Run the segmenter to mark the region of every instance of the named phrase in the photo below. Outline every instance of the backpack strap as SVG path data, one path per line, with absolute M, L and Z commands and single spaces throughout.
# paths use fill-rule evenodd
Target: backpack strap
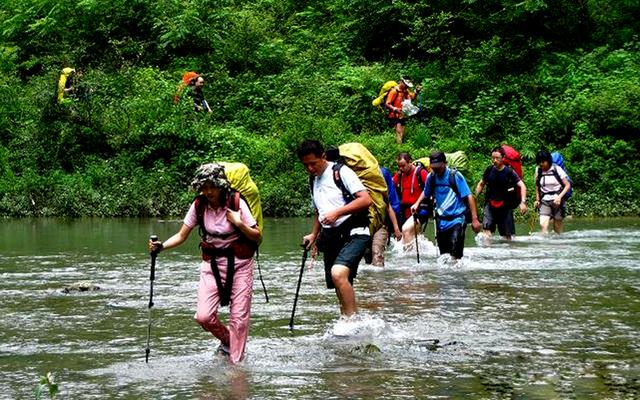
M 460 193 L 457 184 L 456 180 L 456 176 L 458 172 L 456 168 L 450 168 L 449 175 L 449 184 L 456 195 L 458 197 L 460 197 Z
M 341 179 L 340 170 L 344 164 L 339 162 L 335 162 L 332 168 L 332 174 L 334 182 L 341 191 L 344 199 L 347 204 L 355 199 L 354 195 L 349 192 L 344 184 L 343 180 Z
M 552 164 L 549 170 L 560 185 L 561 187 L 559 191 L 551 192 L 542 192 L 542 186 L 541 182 L 543 177 L 543 171 L 538 167 L 536 167 L 537 174 L 537 189 L 541 200 L 544 195 L 549 194 L 557 194 L 561 193 L 565 186 L 564 182 L 560 178 L 559 174 L 557 170 L 556 164 Z
M 332 168 L 332 176 L 335 184 L 340 190 L 345 201 L 348 203 L 354 200 L 355 198 L 347 189 L 342 179 L 341 180 L 340 169 L 344 164 L 339 162 L 335 162 Z M 313 190 L 315 178 L 312 174 L 309 177 L 309 188 L 312 199 L 314 194 Z
M 460 197 L 460 196 L 455 177 L 457 173 L 457 168 L 450 168 L 449 175 L 448 184 L 457 196 Z M 431 194 L 435 197 L 435 188 L 436 184 L 435 181 L 435 174 L 432 170 L 429 174 L 427 179 L 429 182 Z
M 425 190 L 424 189 L 425 182 L 422 180 L 421 173 L 424 168 L 424 165 L 420 162 L 416 162 L 416 168 L 414 172 L 414 176 L 416 177 L 418 184 L 421 190 Z M 413 190 L 413 186 L 412 184 L 412 188 Z
M 398 180 L 396 184 L 396 190 L 399 195 L 400 199 L 402 198 L 402 181 L 403 175 L 401 171 L 399 171 L 397 175 L 398 176 Z
M 551 168 L 552 170 L 552 172 L 555 178 L 558 182 L 560 184 L 561 188 L 559 192 L 557 192 L 558 194 L 562 192 L 563 189 L 564 191 L 565 185 L 562 179 L 561 179 L 557 170 L 557 164 L 553 164 Z
M 196 219 L 199 231 L 200 238 L 201 237 L 203 241 L 205 238 L 206 231 L 204 227 L 204 213 L 208 202 L 206 196 L 202 195 L 198 195 L 194 200 L 196 213 Z
M 203 242 L 206 238 L 206 236 L 222 238 L 225 238 L 237 232 L 241 232 L 238 228 L 234 226 L 234 231 L 227 234 L 215 234 L 207 231 L 204 222 L 204 214 L 208 204 L 207 196 L 199 195 L 194 199 L 196 214 L 196 219 L 199 229 L 199 234 Z M 234 211 L 238 211 L 240 208 L 240 193 L 234 190 L 230 190 L 227 197 L 226 207 Z
M 332 174 L 334 181 L 336 185 L 341 191 L 344 199 L 346 203 L 350 203 L 351 201 L 355 200 L 355 196 L 349 192 L 344 184 L 343 180 L 341 179 L 340 170 L 346 164 L 339 162 L 335 162 L 332 168 Z M 362 211 L 351 215 L 349 218 L 348 222 L 352 228 L 355 227 L 366 227 L 370 224 L 369 217 L 369 213 L 368 208 Z M 345 221 L 341 226 L 343 225 L 347 226 Z

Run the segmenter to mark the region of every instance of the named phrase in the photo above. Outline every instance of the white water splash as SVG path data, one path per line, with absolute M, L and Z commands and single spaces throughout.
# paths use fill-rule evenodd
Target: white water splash
M 421 261 L 435 258 L 437 254 L 437 248 L 429 239 L 419 234 L 418 239 L 418 251 L 416 251 L 416 241 L 414 240 L 404 245 L 401 241 L 391 241 L 389 248 L 389 252 L 393 258 L 416 258 L 419 253 Z
M 327 339 L 334 337 L 357 339 L 372 339 L 381 335 L 385 328 L 386 324 L 381 318 L 359 313 L 361 314 L 355 314 L 349 317 L 341 316 L 325 333 L 324 338 Z

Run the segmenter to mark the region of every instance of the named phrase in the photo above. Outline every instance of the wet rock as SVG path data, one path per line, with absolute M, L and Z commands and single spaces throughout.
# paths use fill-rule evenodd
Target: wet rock
M 80 281 L 82 282 L 77 282 L 67 286 L 61 290 L 61 292 L 67 294 L 75 292 L 97 291 L 101 289 L 100 287 L 88 281 Z
M 370 343 L 369 344 L 359 345 L 358 345 L 351 349 L 351 353 L 361 353 L 365 354 L 380 353 L 381 351 L 379 347 L 374 344 Z

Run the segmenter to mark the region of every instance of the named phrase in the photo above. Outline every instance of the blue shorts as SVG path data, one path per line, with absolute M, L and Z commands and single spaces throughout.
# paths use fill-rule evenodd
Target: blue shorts
M 333 246 L 323 251 L 324 264 L 325 270 L 325 277 L 327 288 L 331 289 L 335 288 L 331 275 L 331 270 L 334 265 L 343 265 L 349 268 L 349 281 L 353 286 L 353 281 L 356 277 L 359 263 L 363 256 L 366 249 L 370 242 L 370 235 L 353 235 L 348 238 L 347 242 L 340 246 Z

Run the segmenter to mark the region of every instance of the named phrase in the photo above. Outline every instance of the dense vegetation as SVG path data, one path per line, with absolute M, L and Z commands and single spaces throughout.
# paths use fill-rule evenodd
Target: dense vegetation
M 305 177 L 293 151 L 302 138 L 315 137 L 329 145 L 358 140 L 368 146 L 384 165 L 393 166 L 396 152 L 406 149 L 416 156 L 426 156 L 431 149 L 465 150 L 472 160 L 467 176 L 474 186 L 489 161 L 490 148 L 505 141 L 524 154 L 526 182 L 532 188 L 533 156 L 542 147 L 563 152 L 576 188 L 570 208 L 575 215 L 639 214 L 640 166 L 640 75 L 639 2 L 633 1 L 489 0 L 485 1 L 333 0 L 324 1 L 286 0 L 163 0 L 85 0 L 74 2 L 55 0 L 5 0 L 0 6 L 0 216 L 149 216 L 182 214 L 191 196 L 186 186 L 197 164 L 213 159 L 247 162 L 261 189 L 265 211 L 270 216 L 297 215 L 310 212 Z M 406 143 L 398 146 L 381 113 L 370 105 L 382 83 L 407 73 L 426 88 L 418 103 L 426 108 L 426 119 L 408 124 Z M 188 97 L 175 107 L 170 100 L 184 70 L 196 70 L 206 77 L 205 95 L 214 109 L 211 115 L 193 113 Z M 53 100 L 58 73 L 64 66 L 82 67 L 88 95 L 59 107 Z

